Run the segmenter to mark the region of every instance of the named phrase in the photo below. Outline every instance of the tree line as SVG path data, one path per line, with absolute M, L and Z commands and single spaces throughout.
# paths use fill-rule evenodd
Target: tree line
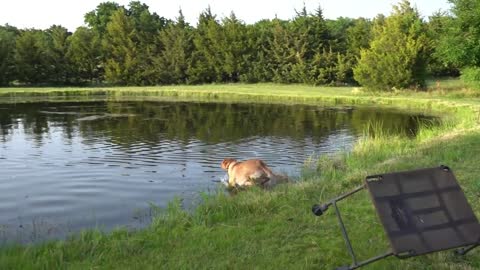
M 113 2 L 103 2 L 84 16 L 87 27 L 79 27 L 72 33 L 62 26 L 54 25 L 45 30 L 31 29 L 18 29 L 10 25 L 0 26 L 0 85 L 22 84 L 33 85 L 74 85 L 97 84 L 130 85 L 154 85 L 255 82 L 300 83 L 319 85 L 359 84 L 372 89 L 386 90 L 411 87 L 422 89 L 428 76 L 461 76 L 468 81 L 480 81 L 480 4 L 477 0 L 449 0 L 453 7 L 449 12 L 437 12 L 425 20 L 408 0 L 401 0 L 389 16 L 379 15 L 373 19 L 340 17 L 334 20 L 325 19 L 320 7 L 310 13 L 304 6 L 291 20 L 272 19 L 246 24 L 232 13 L 228 17 L 219 18 L 208 8 L 201 13 L 195 27 L 187 23 L 180 9 L 176 20 L 170 20 L 150 11 L 148 6 L 138 1 L 131 1 L 127 7 Z

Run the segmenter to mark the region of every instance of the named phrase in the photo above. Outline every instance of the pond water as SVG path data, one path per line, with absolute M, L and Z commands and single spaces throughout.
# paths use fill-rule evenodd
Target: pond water
M 330 108 L 321 106 L 166 102 L 102 102 L 0 104 L 0 242 L 28 242 L 61 237 L 86 228 L 97 228 L 108 230 L 118 226 L 137 227 L 148 225 L 150 218 L 150 203 L 163 207 L 176 196 L 184 198 L 186 202 L 194 202 L 200 191 L 216 190 L 220 187 L 219 181 L 226 173 L 219 168 L 223 158 L 230 157 L 240 159 L 261 158 L 276 171 L 298 176 L 304 161 L 311 156 L 350 149 L 369 122 L 381 122 L 385 132 L 401 132 L 414 137 L 419 122 L 432 118 L 419 115 L 409 115 L 401 112 L 369 108 Z

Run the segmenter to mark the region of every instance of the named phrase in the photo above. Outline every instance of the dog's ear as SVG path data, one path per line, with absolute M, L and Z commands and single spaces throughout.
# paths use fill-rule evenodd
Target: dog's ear
M 229 169 L 228 168 L 228 164 L 230 163 L 230 159 L 228 158 L 227 158 L 223 160 L 221 164 L 221 168 L 225 170 Z
M 228 161 L 229 160 L 225 159 L 221 162 L 221 168 L 225 170 L 226 170 Z
M 221 164 L 221 168 L 225 170 L 229 170 L 228 169 L 229 164 L 237 160 L 231 158 L 227 158 L 223 160 Z

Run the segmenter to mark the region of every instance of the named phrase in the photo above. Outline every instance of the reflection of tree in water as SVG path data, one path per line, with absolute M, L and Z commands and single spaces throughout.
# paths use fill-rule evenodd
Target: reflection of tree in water
M 7 134 L 12 134 L 14 129 L 18 129 L 22 124 L 25 134 L 29 135 L 39 144 L 41 144 L 43 134 L 48 133 L 49 129 L 47 118 L 44 115 L 38 114 L 38 109 L 34 106 L 27 106 L 24 104 L 11 104 L 7 105 L 3 105 L 4 110 L 1 111 L 0 118 L 0 134 L 2 134 L 2 138 L 4 141 Z
M 3 142 L 7 140 L 7 137 L 14 131 L 12 130 L 16 128 L 14 120 L 10 114 L 9 113 L 9 109 L 7 112 L 7 108 L 2 108 L 2 110 L 0 110 L 0 138 Z
M 134 113 L 145 117 L 130 117 L 126 120 L 120 118 L 112 120 L 98 121 L 87 123 L 93 130 L 108 130 L 112 138 L 128 143 L 130 139 L 134 139 L 155 142 L 162 138 L 173 140 L 187 141 L 193 139 L 197 139 L 209 143 L 213 143 L 233 141 L 253 136 L 269 136 L 290 137 L 300 139 L 306 136 L 320 137 L 340 128 L 348 122 L 348 114 L 338 114 L 333 110 L 301 106 L 262 105 L 242 104 L 207 104 L 181 103 L 161 104 L 150 102 L 134 104 L 117 104 L 109 108 L 111 114 L 130 114 Z
M 91 102 L 87 103 L 46 103 L 2 105 L 3 109 L 0 115 L 0 134 L 4 140 L 18 126 L 17 119 L 21 119 L 25 133 L 40 142 L 45 134 L 54 126 L 61 129 L 65 139 L 72 139 L 77 129 L 85 139 L 102 137 L 109 138 L 114 144 L 127 145 L 141 141 L 147 143 L 155 143 L 165 139 L 187 141 L 194 139 L 209 143 L 213 143 L 234 141 L 253 136 L 274 136 L 300 139 L 310 137 L 317 141 L 326 136 L 340 129 L 350 129 L 353 133 L 361 134 L 367 122 L 381 122 L 385 133 L 399 133 L 409 134 L 416 131 L 419 117 L 391 111 L 369 108 L 344 109 L 294 105 L 252 104 L 191 103 L 141 102 Z M 78 121 L 78 119 L 87 115 L 105 115 L 110 116 L 87 121 Z
M 81 104 L 73 103 L 64 103 L 60 104 L 54 103 L 22 103 L 18 104 L 1 104 L 2 109 L 0 112 L 0 134 L 4 140 L 7 135 L 12 133 L 16 129 L 23 127 L 22 131 L 28 136 L 32 138 L 35 142 L 41 144 L 43 139 L 43 136 L 49 132 L 52 126 L 62 130 L 62 135 L 67 139 L 72 139 L 78 124 L 76 120 L 78 116 L 84 113 L 91 113 L 91 108 L 83 108 Z M 97 103 L 99 105 L 104 103 Z

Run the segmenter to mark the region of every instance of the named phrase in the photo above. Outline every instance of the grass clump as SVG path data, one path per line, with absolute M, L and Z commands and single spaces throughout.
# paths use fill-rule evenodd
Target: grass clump
M 471 88 L 476 89 L 476 90 L 480 89 L 480 68 L 476 67 L 468 67 L 464 69 L 463 69 L 461 73 L 461 78 L 463 82 Z

